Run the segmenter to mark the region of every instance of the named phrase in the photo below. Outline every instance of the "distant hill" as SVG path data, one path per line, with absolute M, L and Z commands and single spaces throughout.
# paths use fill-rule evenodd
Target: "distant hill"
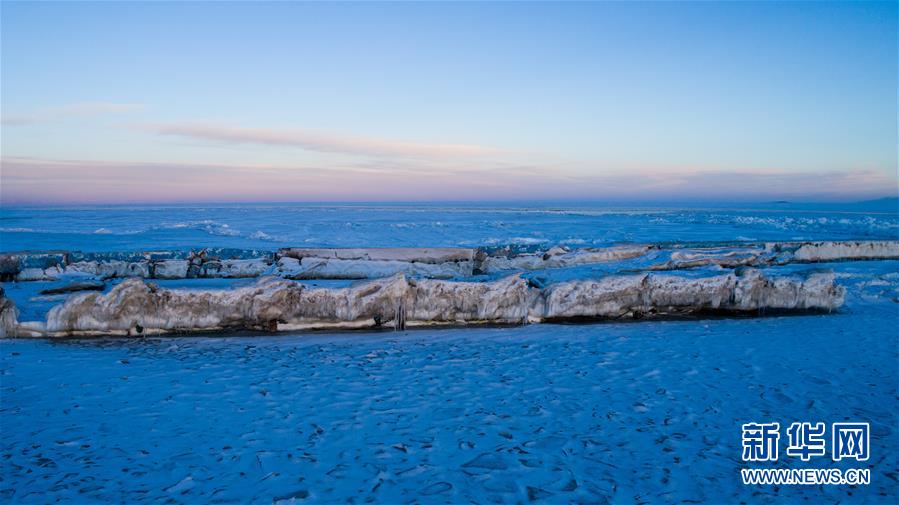
M 784 200 L 772 201 L 763 203 L 757 205 L 762 208 L 792 210 L 806 210 L 856 212 L 899 213 L 899 197 L 885 197 L 883 198 L 852 202 L 796 202 Z M 748 206 L 753 207 L 750 203 Z
M 858 210 L 882 212 L 899 212 L 899 197 L 886 197 L 877 199 L 863 201 L 852 204 L 846 204 L 852 207 L 859 206 Z

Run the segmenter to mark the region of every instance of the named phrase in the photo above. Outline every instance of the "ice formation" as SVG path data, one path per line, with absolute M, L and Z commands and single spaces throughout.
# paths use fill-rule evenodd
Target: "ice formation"
M 600 248 L 581 248 L 572 250 L 561 247 L 526 252 L 477 248 L 407 248 L 317 249 L 287 248 L 274 252 L 204 249 L 198 252 L 166 252 L 87 254 L 74 252 L 10 253 L 0 255 L 0 279 L 22 281 L 56 280 L 68 275 L 81 275 L 100 279 L 138 277 L 147 279 L 248 278 L 275 275 L 291 279 L 370 279 L 387 277 L 400 273 L 416 277 L 448 279 L 513 271 L 552 269 L 629 260 L 670 250 L 667 261 L 650 266 L 650 270 L 672 270 L 715 265 L 727 268 L 850 260 L 899 259 L 899 241 L 828 241 L 824 242 L 782 242 L 753 245 L 738 244 L 716 247 L 690 247 L 647 245 L 629 245 Z
M 831 274 L 814 274 L 804 277 L 764 276 L 756 267 L 848 260 L 899 259 L 899 241 L 846 241 L 842 242 L 788 242 L 688 247 L 673 245 L 628 245 L 600 248 L 530 250 L 470 248 L 316 249 L 286 248 L 276 252 L 210 249 L 193 252 L 103 253 L 52 252 L 0 254 L 0 275 L 5 281 L 58 280 L 66 282 L 41 290 L 46 294 L 77 292 L 49 311 L 46 321 L 18 321 L 15 305 L 4 296 L 0 318 L 4 335 L 57 336 L 89 334 L 122 335 L 248 329 L 275 331 L 315 328 L 403 327 L 438 324 L 513 324 L 586 318 L 613 319 L 712 313 L 749 313 L 768 310 L 830 311 L 843 303 L 843 288 L 836 285 Z M 143 279 L 190 279 L 194 278 L 260 278 L 254 285 L 232 289 L 210 290 L 163 289 Z M 619 262 L 603 274 L 548 280 L 541 274 L 524 278 L 514 272 L 554 269 Z M 730 274 L 696 277 L 661 275 L 652 271 L 708 267 L 733 269 Z M 352 287 L 318 288 L 298 283 L 297 279 L 375 279 Z M 105 280 L 126 277 L 107 293 L 78 291 L 104 289 Z
M 619 246 L 604 248 L 582 248 L 572 251 L 558 246 L 542 252 L 508 255 L 484 255 L 479 268 L 483 272 L 496 272 L 508 270 L 539 270 L 618 261 L 635 258 L 644 255 L 655 247 L 643 244 L 633 246 Z
M 892 259 L 899 259 L 899 241 L 863 241 L 841 242 L 825 241 L 823 242 L 809 242 L 803 243 L 792 253 L 795 261 L 808 262 L 836 261 L 845 260 Z
M 738 273 L 700 278 L 652 275 L 613 276 L 595 280 L 580 280 L 554 284 L 545 289 L 534 308 L 539 309 L 542 301 L 542 310 L 534 311 L 545 320 L 582 317 L 593 318 L 638 318 L 657 315 L 691 314 L 707 312 L 733 313 L 768 310 L 800 311 L 835 310 L 844 302 L 844 289 L 834 283 L 834 274 L 824 273 L 813 274 L 802 280 L 790 277 L 770 278 L 751 268 Z
M 0 338 L 2 338 L 15 335 L 17 328 L 17 318 L 18 314 L 14 302 L 5 296 L 5 291 L 1 285 L 0 287 Z
M 741 266 L 752 266 L 756 267 L 794 263 L 813 263 L 834 261 L 899 259 L 899 241 L 822 241 L 820 242 L 788 242 L 766 243 L 761 246 L 741 246 L 702 248 L 687 248 L 673 252 L 667 262 L 651 266 L 650 270 L 673 270 L 715 265 L 727 268 L 733 268 Z
M 598 280 L 579 280 L 553 284 L 543 288 L 533 286 L 516 274 L 491 282 L 461 282 L 429 279 L 415 280 L 401 274 L 344 288 L 315 288 L 275 277 L 264 277 L 251 286 L 227 290 L 193 290 L 163 289 L 136 278 L 124 280 L 105 295 L 94 292 L 75 295 L 51 310 L 45 323 L 15 323 L 15 313 L 4 306 L 3 323 L 8 333 L 25 336 L 129 335 L 247 329 L 273 331 L 304 329 L 403 327 L 448 324 L 514 324 L 562 320 L 574 318 L 615 319 L 706 313 L 750 313 L 764 310 L 831 311 L 843 304 L 844 289 L 834 283 L 833 274 L 813 274 L 804 279 L 796 277 L 770 278 L 753 269 L 700 279 L 651 274 L 606 277 Z

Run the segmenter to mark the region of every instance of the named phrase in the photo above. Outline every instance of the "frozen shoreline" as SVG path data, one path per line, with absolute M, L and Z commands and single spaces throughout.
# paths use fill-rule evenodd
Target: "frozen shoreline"
M 19 319 L 14 304 L 4 296 L 0 328 L 1 336 L 35 337 L 141 335 L 248 330 L 279 332 L 300 330 L 390 328 L 442 325 L 502 325 L 580 320 L 653 319 L 677 316 L 758 315 L 774 312 L 832 312 L 843 304 L 844 291 L 828 272 L 781 272 L 792 265 L 847 261 L 890 260 L 899 258 L 899 241 L 826 241 L 702 246 L 688 245 L 623 245 L 604 248 L 387 248 L 351 249 L 285 248 L 277 252 L 214 250 L 179 252 L 85 254 L 54 252 L 0 255 L 3 275 L 19 284 L 51 284 L 24 302 L 49 305 L 44 312 Z M 367 279 L 351 286 L 315 287 L 297 281 Z M 204 279 L 229 281 L 220 289 L 189 289 L 190 284 Z M 144 280 L 181 281 L 185 285 L 171 290 Z

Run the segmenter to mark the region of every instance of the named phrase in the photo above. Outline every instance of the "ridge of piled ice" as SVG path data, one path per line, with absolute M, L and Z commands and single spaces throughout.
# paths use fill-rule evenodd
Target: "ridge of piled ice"
M 836 261 L 899 259 L 899 241 L 824 241 L 820 242 L 789 242 L 765 243 L 764 247 L 752 246 L 741 246 L 706 248 L 687 248 L 673 252 L 667 262 L 651 266 L 649 270 L 678 270 L 713 265 L 728 268 L 747 266 L 757 267 L 795 263 L 812 263 Z
M 764 310 L 834 310 L 844 302 L 844 289 L 834 283 L 834 275 L 827 273 L 814 274 L 803 280 L 792 278 L 768 278 L 756 270 L 748 269 L 739 274 L 732 273 L 724 275 L 691 279 L 681 277 L 652 275 L 611 276 L 597 280 L 578 280 L 554 284 L 545 289 L 542 319 L 589 317 L 614 318 L 704 312 L 740 312 Z
M 844 289 L 834 283 L 834 274 L 814 274 L 806 278 L 769 278 L 752 269 L 743 272 L 696 279 L 662 275 L 644 274 L 557 283 L 544 288 L 530 286 L 517 274 L 492 282 L 465 282 L 408 279 L 401 274 L 344 288 L 315 288 L 273 277 L 263 277 L 255 285 L 228 290 L 190 290 L 162 289 L 136 278 L 123 281 L 106 294 L 88 293 L 71 296 L 64 304 L 52 308 L 45 324 L 18 325 L 17 334 L 34 336 L 101 335 L 128 335 L 244 329 L 275 331 L 322 328 L 371 328 L 385 326 L 399 329 L 408 326 L 440 324 L 514 324 L 576 318 L 619 319 L 712 312 L 741 313 L 770 309 L 789 310 L 834 310 L 843 304 Z
M 10 253 L 0 255 L 0 279 L 22 281 L 55 280 L 67 275 L 91 276 L 100 279 L 134 277 L 149 279 L 232 278 L 251 278 L 271 274 L 291 279 L 369 279 L 386 277 L 400 273 L 417 277 L 447 279 L 525 270 L 553 269 L 603 263 L 621 262 L 669 250 L 673 246 L 639 245 L 620 245 L 601 248 L 581 248 L 572 250 L 557 246 L 544 251 L 529 252 L 475 248 L 395 248 L 317 249 L 287 248 L 271 253 L 231 250 L 219 251 L 86 254 L 64 252 Z M 650 266 L 650 270 L 671 270 L 715 265 L 727 268 L 848 260 L 899 259 L 899 241 L 827 241 L 823 242 L 780 242 L 757 245 L 736 244 L 728 246 L 675 248 L 666 262 Z
M 280 256 L 300 259 L 305 258 L 312 258 L 346 260 L 385 261 L 398 261 L 437 264 L 453 262 L 473 261 L 476 253 L 476 249 L 466 248 L 284 248 L 279 251 Z
M 616 246 L 605 248 L 582 248 L 571 251 L 557 246 L 543 252 L 505 256 L 486 255 L 481 262 L 480 270 L 487 273 L 514 270 L 530 270 L 549 269 L 618 261 L 636 258 L 645 254 L 655 247 L 648 245 L 635 245 L 633 246 Z
M 288 279 L 372 279 L 386 277 L 400 273 L 412 276 L 419 276 L 428 278 L 447 279 L 457 277 L 465 277 L 473 275 L 473 266 L 471 262 L 424 263 L 396 260 L 333 259 L 306 257 L 300 259 L 289 257 L 281 257 L 276 264 L 275 274 Z
M 816 262 L 857 259 L 899 259 L 899 241 L 864 241 L 842 242 L 824 241 L 826 242 L 809 242 L 801 244 L 793 253 L 794 260 L 804 262 Z

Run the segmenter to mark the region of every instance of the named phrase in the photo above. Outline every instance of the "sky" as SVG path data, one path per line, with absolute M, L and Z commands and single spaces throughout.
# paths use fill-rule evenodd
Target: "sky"
M 897 2 L 761 3 L 367 3 L 0 2 L 0 110 L 2 114 L 0 204 L 292 201 L 557 200 L 848 201 L 897 195 Z

